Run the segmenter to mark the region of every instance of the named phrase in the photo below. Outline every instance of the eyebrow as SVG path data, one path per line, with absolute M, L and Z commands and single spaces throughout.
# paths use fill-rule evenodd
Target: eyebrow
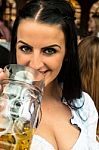
M 46 46 L 41 49 L 44 49 L 54 47 L 59 47 L 61 50 L 61 46 L 57 45 L 58 44 L 54 44 L 52 45 Z M 26 45 L 30 47 L 30 48 L 34 48 L 25 42 L 20 40 L 16 43 L 21 43 Z
M 51 45 L 41 48 L 44 49 L 54 47 L 59 47 L 61 50 L 61 47 L 59 45 L 55 44 Z
M 27 43 L 20 40 L 17 42 L 17 44 L 20 43 L 24 44 L 30 47 L 30 48 L 34 48 L 28 44 Z

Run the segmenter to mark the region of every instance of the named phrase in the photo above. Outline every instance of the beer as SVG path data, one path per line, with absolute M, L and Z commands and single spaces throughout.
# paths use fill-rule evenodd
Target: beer
M 25 129 L 28 130 L 22 134 L 17 134 L 17 133 L 14 135 L 10 133 L 5 134 L 0 136 L 0 150 L 2 149 L 3 150 L 29 150 L 33 134 L 34 134 L 35 130 L 36 129 L 27 129 L 29 128 Z M 0 129 L 0 131 L 3 130 L 5 129 Z
M 4 67 L 5 72 L 8 76 L 8 78 L 3 80 L 0 82 L 2 89 L 1 93 L 0 94 L 0 150 L 29 150 L 31 145 L 32 137 L 41 119 L 41 111 L 40 106 L 43 92 L 44 84 L 44 75 L 38 71 L 34 69 L 24 66 L 16 64 L 10 64 Z

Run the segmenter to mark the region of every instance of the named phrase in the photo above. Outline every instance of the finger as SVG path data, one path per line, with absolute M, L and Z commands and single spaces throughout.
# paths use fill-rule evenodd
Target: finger
M 3 81 L 1 80 L 5 79 L 5 73 L 4 72 L 0 72 L 0 80 Z
M 0 73 L 4 71 L 2 70 L 4 69 L 0 68 Z
M 1 82 L 3 79 L 7 79 L 7 75 L 6 74 L 2 69 L 2 72 L 0 68 L 0 78 Z

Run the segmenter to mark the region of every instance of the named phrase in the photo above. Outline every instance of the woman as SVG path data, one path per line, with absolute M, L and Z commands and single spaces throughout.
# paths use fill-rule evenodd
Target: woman
M 0 39 L 7 41 L 5 42 L 10 42 L 11 40 L 11 34 L 9 28 L 6 26 L 4 21 L 2 20 L 0 20 Z
M 90 35 L 95 35 L 99 34 L 99 13 L 98 12 L 94 14 L 90 17 L 88 24 L 89 26 L 89 28 L 88 28 Z
M 3 68 L 5 68 L 3 67 L 9 63 L 9 50 L 5 47 L 1 45 L 1 42 L 0 45 L 0 67 Z
M 93 99 L 95 103 L 96 107 L 99 113 L 99 79 L 98 81 L 99 75 L 99 37 L 95 36 L 87 36 L 89 37 L 84 38 L 80 43 L 78 47 L 79 58 L 80 62 L 80 68 L 82 84 L 83 90 L 89 93 L 89 94 Z
M 49 0 L 45 1 L 41 0 L 34 0 L 27 3 L 19 13 L 16 19 L 14 24 L 12 33 L 11 52 L 10 57 L 11 55 L 10 63 L 15 63 L 20 64 L 34 68 L 41 72 L 45 75 L 45 88 L 42 100 L 41 108 L 42 112 L 42 116 L 41 121 L 37 129 L 33 138 L 31 146 L 31 150 L 64 150 L 66 149 L 71 150 L 76 150 L 80 149 L 84 150 L 93 149 L 98 149 L 98 145 L 96 142 L 96 131 L 97 121 L 98 117 L 96 109 L 90 96 L 82 92 L 81 85 L 81 81 L 79 72 L 79 68 L 77 48 L 77 39 L 74 21 L 74 11 L 71 5 L 67 1 L 63 0 Z M 1 68 L 0 78 L 2 79 L 4 75 Z
M 89 36 L 85 38 L 80 42 L 80 43 L 78 47 L 79 58 L 80 62 L 80 68 L 82 84 L 83 91 L 87 92 L 92 98 L 94 102 L 97 109 L 99 115 L 99 78 L 98 80 L 99 76 L 99 37 L 95 36 Z M 99 124 L 98 123 L 97 134 L 99 134 Z M 97 137 L 99 141 L 99 135 Z

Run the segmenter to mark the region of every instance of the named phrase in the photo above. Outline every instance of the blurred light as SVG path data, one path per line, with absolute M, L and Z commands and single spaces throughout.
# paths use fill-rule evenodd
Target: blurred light
M 75 8 L 78 3 L 76 0 L 70 0 L 70 1 L 72 4 L 74 8 Z
M 14 0 L 8 0 L 9 3 L 14 3 Z

